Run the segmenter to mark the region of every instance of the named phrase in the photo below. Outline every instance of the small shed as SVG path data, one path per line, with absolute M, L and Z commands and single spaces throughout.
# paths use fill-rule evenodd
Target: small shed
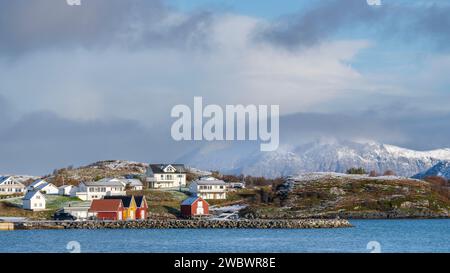
M 121 199 L 110 199 L 112 200 L 104 199 L 96 199 L 98 200 L 93 200 L 90 208 L 89 211 L 90 212 L 95 214 L 97 219 L 102 220 L 103 220 L 123 221 L 124 207 Z
M 76 194 L 77 190 L 78 190 L 76 186 L 70 185 L 63 185 L 58 188 L 59 192 L 59 195 L 65 196 L 69 196 L 74 197 Z
M 209 205 L 203 198 L 199 197 L 192 197 L 185 199 L 181 204 L 181 213 L 182 217 L 188 218 L 192 217 L 208 215 L 209 213 Z
M 145 196 L 134 196 L 137 208 L 136 211 L 136 219 L 138 219 L 145 220 L 148 216 L 148 205 Z

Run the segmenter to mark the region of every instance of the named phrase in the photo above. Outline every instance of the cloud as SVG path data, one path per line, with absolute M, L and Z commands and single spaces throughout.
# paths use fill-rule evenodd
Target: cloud
M 296 145 L 305 143 L 319 139 L 331 139 L 361 141 L 376 141 L 382 143 L 391 144 L 412 149 L 425 150 L 444 148 L 450 148 L 450 142 L 448 138 L 450 134 L 450 112 L 434 111 L 425 111 L 412 107 L 403 107 L 400 105 L 392 105 L 385 108 L 362 112 L 336 113 L 329 114 L 323 113 L 298 113 L 282 117 L 280 123 L 281 145 Z
M 100 52 L 88 50 L 73 50 L 36 52 L 13 62 L 0 62 L 0 93 L 14 105 L 18 107 L 21 114 L 38 111 L 51 111 L 64 118 L 90 120 L 88 119 L 121 118 L 134 119 L 151 126 L 156 121 L 167 120 L 172 107 L 177 104 L 193 104 L 193 96 L 203 96 L 206 103 L 224 104 L 280 104 L 282 113 L 317 110 L 324 101 L 331 101 L 337 98 L 363 94 L 368 91 L 364 78 L 353 68 L 346 63 L 350 61 L 362 50 L 370 46 L 369 42 L 364 40 L 342 41 L 334 41 L 306 51 L 298 52 L 289 52 L 266 45 L 256 44 L 248 37 L 260 20 L 243 16 L 225 15 L 217 18 L 212 25 L 209 39 L 211 47 L 206 50 L 192 51 L 170 48 L 149 48 L 130 52 L 122 49 L 112 48 Z M 19 79 L 26 77 L 26 82 Z
M 279 104 L 283 115 L 281 122 L 282 141 L 289 143 L 317 138 L 370 139 L 411 148 L 425 149 L 449 146 L 448 108 L 444 102 L 447 97 L 449 58 L 446 54 L 430 54 L 420 62 L 407 59 L 402 65 L 414 67 L 414 74 L 398 71 L 404 68 L 383 69 L 378 73 L 364 73 L 354 65 L 362 53 L 378 45 L 373 35 L 366 35 L 372 39 L 336 38 L 339 32 L 347 28 L 372 27 L 378 34 L 413 39 L 412 35 L 427 38 L 445 49 L 448 33 L 443 33 L 448 19 L 435 7 L 426 5 L 422 15 L 417 5 L 401 10 L 387 3 L 380 10 L 360 5 L 363 1 L 345 1 L 345 11 L 341 1 L 328 1 L 305 12 L 272 23 L 263 19 L 233 14 L 218 14 L 200 11 L 182 13 L 159 1 L 140 1 L 97 0 L 83 1 L 82 7 L 70 7 L 62 0 L 23 1 L 1 1 L 0 20 L 0 120 L 0 160 L 1 172 L 16 172 L 43 174 L 55 168 L 80 164 L 102 159 L 128 159 L 140 161 L 172 161 L 201 143 L 173 142 L 170 136 L 170 109 L 177 104 L 193 105 L 193 96 L 203 96 L 205 104 Z M 390 60 L 398 54 L 394 51 L 386 55 L 375 55 Z M 417 33 L 410 30 L 413 26 L 419 29 Z M 378 63 L 379 57 L 369 62 Z
M 333 0 L 331 1 L 323 1 L 307 10 L 285 16 L 268 24 L 263 24 L 254 36 L 258 41 L 265 41 L 291 49 L 310 47 L 331 39 L 336 35 L 347 30 L 357 30 L 365 32 L 367 36 L 375 34 L 384 38 L 403 39 L 409 42 L 430 42 L 438 49 L 445 50 L 449 49 L 450 34 L 448 30 L 450 26 L 450 6 L 445 4 L 428 3 L 424 4 L 409 1 L 405 4 L 400 4 L 383 1 L 383 6 L 369 6 L 365 0 L 349 0 L 343 1 Z
M 15 1 L 1 1 L 0 18 L 0 52 L 8 56 L 21 54 L 44 49 L 78 48 L 101 49 L 112 46 L 121 46 L 125 48 L 141 48 L 162 46 L 169 47 L 183 48 L 203 45 L 209 23 L 212 19 L 212 13 L 205 11 L 197 11 L 190 14 L 176 12 L 160 0 L 133 0 L 129 1 L 113 0 L 97 0 L 83 1 L 81 6 L 68 6 L 64 0 L 43 0 L 37 1 L 17 0 Z
M 160 161 L 172 161 L 176 159 L 177 153 L 188 147 L 188 143 L 176 143 L 169 138 L 168 131 L 162 126 L 155 130 L 145 128 L 136 121 L 123 119 L 107 120 L 79 121 L 62 118 L 52 113 L 46 112 L 37 112 L 24 116 L 8 126 L 2 126 L 0 130 L 0 149 L 1 153 L 0 162 L 0 174 L 7 174 L 11 173 L 41 175 L 49 173 L 54 169 L 73 165 L 77 166 L 99 160 L 114 159 L 132 160 L 145 162 Z

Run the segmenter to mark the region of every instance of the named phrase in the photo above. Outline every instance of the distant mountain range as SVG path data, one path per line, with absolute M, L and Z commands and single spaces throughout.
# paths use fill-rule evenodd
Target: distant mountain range
M 217 170 L 227 173 L 272 177 L 293 175 L 305 172 L 343 172 L 352 167 L 362 167 L 369 171 L 374 170 L 381 174 L 387 170 L 393 170 L 397 175 L 409 177 L 427 170 L 442 161 L 450 161 L 450 148 L 427 151 L 418 151 L 402 148 L 396 146 L 372 142 L 334 141 L 315 141 L 310 143 L 294 146 L 284 146 L 273 152 L 259 152 L 259 145 L 253 145 L 234 143 L 224 143 L 220 144 L 214 143 L 201 147 L 179 159 L 179 161 L 204 170 Z

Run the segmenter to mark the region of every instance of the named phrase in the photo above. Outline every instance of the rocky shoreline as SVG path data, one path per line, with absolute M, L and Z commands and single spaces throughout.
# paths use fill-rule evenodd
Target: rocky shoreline
M 306 229 L 329 228 L 341 228 L 352 227 L 349 221 L 344 219 L 309 219 L 287 220 L 261 220 L 256 220 L 217 221 L 205 220 L 156 220 L 134 221 L 97 221 L 75 222 L 36 221 L 32 222 L 15 223 L 15 229 L 29 230 L 38 229 Z

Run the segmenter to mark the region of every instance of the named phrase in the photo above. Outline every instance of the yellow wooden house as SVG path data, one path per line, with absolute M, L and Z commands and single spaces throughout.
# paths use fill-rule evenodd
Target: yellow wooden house
M 123 217 L 124 220 L 136 220 L 136 213 L 137 207 L 136 202 L 134 198 L 134 196 L 105 196 L 104 199 L 118 199 L 122 200 L 123 206 L 124 206 Z

